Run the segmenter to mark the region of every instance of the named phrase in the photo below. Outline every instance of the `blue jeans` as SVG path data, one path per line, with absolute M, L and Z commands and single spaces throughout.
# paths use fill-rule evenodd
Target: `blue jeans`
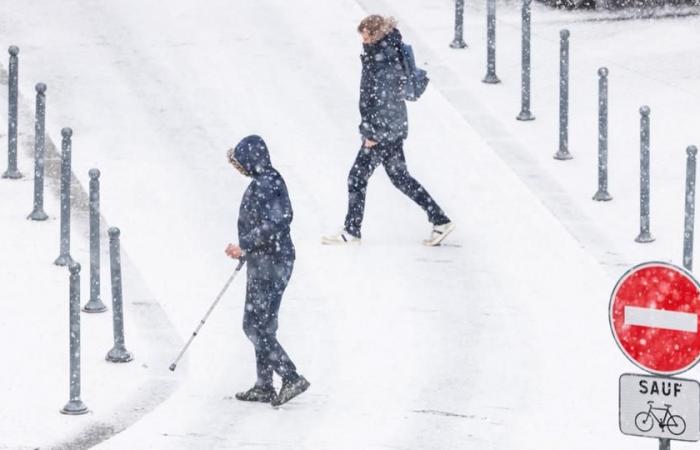
M 350 171 L 348 179 L 349 202 L 345 223 L 345 230 L 353 236 L 361 237 L 361 228 L 364 214 L 367 182 L 378 165 L 383 164 L 387 174 L 394 186 L 416 203 L 427 213 L 429 221 L 436 225 L 442 225 L 451 221 L 421 184 L 410 175 L 407 169 L 403 146 L 403 139 L 392 142 L 381 142 L 370 149 L 363 146 L 360 150 Z
M 256 386 L 272 387 L 274 371 L 285 381 L 294 381 L 299 377 L 295 366 L 277 339 L 276 334 L 278 326 L 278 314 L 283 294 L 293 271 L 294 258 L 284 257 L 276 255 L 251 255 L 247 261 L 247 280 L 245 310 L 243 320 L 243 329 L 247 337 L 254 344 L 256 359 L 257 379 Z

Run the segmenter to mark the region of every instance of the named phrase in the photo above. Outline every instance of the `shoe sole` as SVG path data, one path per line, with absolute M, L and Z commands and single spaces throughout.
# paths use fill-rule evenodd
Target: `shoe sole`
M 359 245 L 361 241 L 360 240 L 340 241 L 333 239 L 328 239 L 324 237 L 323 236 L 322 241 L 321 240 L 322 245 L 336 245 L 340 246 L 347 245 Z
M 443 240 L 455 229 L 456 225 L 452 223 L 452 226 L 448 228 L 435 240 L 425 240 L 424 239 L 423 244 L 427 246 L 436 246 L 440 245 Z

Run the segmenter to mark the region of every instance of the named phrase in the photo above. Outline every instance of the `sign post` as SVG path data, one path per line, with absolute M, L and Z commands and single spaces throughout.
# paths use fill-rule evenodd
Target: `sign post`
M 693 380 L 670 377 L 694 367 L 700 359 L 700 285 L 687 270 L 665 262 L 647 262 L 632 268 L 620 278 L 612 292 L 609 309 L 609 319 L 612 333 L 616 342 L 623 353 L 633 364 L 654 375 L 622 374 L 619 383 L 619 423 L 621 432 L 629 435 L 658 438 L 661 449 L 670 449 L 670 440 L 700 441 L 700 383 Z

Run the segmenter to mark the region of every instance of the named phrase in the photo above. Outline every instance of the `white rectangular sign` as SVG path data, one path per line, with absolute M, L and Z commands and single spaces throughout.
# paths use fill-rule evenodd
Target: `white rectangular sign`
M 619 380 L 619 422 L 621 432 L 629 435 L 690 441 L 700 441 L 700 383 L 694 380 L 646 375 L 630 374 L 622 374 Z

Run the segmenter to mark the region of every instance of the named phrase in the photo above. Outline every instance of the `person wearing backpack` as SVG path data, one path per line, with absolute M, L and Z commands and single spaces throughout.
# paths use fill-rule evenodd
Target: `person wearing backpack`
M 348 176 L 349 203 L 344 227 L 338 234 L 322 237 L 322 244 L 341 245 L 360 243 L 368 180 L 378 166 L 382 164 L 393 185 L 421 207 L 426 213 L 433 226 L 430 237 L 422 242 L 430 246 L 439 245 L 455 227 L 440 207 L 421 184 L 410 175 L 406 166 L 403 144 L 408 135 L 406 100 L 415 100 L 423 93 L 428 81 L 424 71 L 416 69 L 411 48 L 402 42 L 402 37 L 393 18 L 376 15 L 371 15 L 362 20 L 358 27 L 363 42 L 362 71 L 359 106 L 361 115 L 360 133 L 362 137 L 362 144 Z

